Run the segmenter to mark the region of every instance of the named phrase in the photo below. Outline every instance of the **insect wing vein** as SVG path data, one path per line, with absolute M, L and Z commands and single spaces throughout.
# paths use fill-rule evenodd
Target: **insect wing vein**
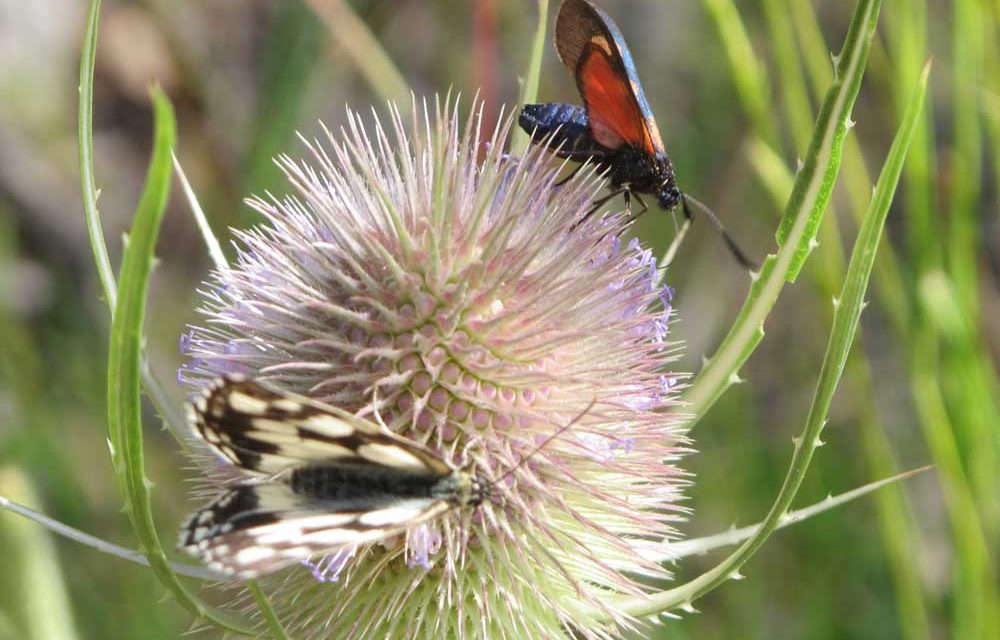
M 217 571 L 248 578 L 342 548 L 375 542 L 402 532 L 412 526 L 435 518 L 449 510 L 450 504 L 441 498 L 415 498 L 393 499 L 388 496 L 369 505 L 347 502 L 339 509 L 336 503 L 325 502 L 307 503 L 285 484 L 241 485 L 224 494 L 191 517 L 181 532 L 181 546 Z
M 452 470 L 436 454 L 419 444 L 394 435 L 371 422 L 334 407 L 301 396 L 273 391 L 253 381 L 236 378 L 224 378 L 209 388 L 193 407 L 193 421 L 198 433 L 209 446 L 224 458 L 247 471 L 259 474 L 273 474 L 307 463 L 364 463 L 444 476 Z

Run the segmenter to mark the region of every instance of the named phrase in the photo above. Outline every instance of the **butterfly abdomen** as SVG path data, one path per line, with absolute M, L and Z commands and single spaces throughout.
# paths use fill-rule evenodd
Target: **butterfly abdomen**
M 433 493 L 435 485 L 442 481 L 441 477 L 425 474 L 402 472 L 372 465 L 339 465 L 335 466 L 318 466 L 298 468 L 292 472 L 290 481 L 292 489 L 296 494 L 314 500 L 345 500 L 391 496 L 398 498 L 427 498 L 436 497 Z

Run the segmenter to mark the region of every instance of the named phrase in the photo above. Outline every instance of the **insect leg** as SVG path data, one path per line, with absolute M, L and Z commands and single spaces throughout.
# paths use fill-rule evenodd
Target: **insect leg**
M 631 194 L 640 205 L 642 209 L 635 213 L 632 213 L 630 207 L 629 210 L 630 215 L 624 226 L 625 227 L 629 226 L 636 222 L 641 215 L 648 211 L 648 206 L 645 201 L 638 192 L 625 191 L 626 204 L 627 208 L 629 204 L 629 195 Z
M 587 220 L 603 206 L 607 202 L 617 196 L 622 194 L 626 194 L 630 191 L 626 188 L 623 187 L 612 191 L 604 197 L 600 198 L 592 203 L 592 207 L 581 219 L 577 221 L 570 227 L 570 231 L 573 231 Z

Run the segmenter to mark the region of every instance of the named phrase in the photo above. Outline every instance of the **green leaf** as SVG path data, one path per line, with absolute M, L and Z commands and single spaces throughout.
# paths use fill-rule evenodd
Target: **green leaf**
M 97 36 L 101 2 L 97 0 L 90 0 L 81 56 L 78 113 L 78 147 L 82 195 L 87 229 L 96 267 L 106 301 L 111 310 L 115 307 L 117 286 L 109 258 L 97 204 L 99 192 L 96 185 L 94 166 L 93 133 L 93 99 Z M 142 366 L 142 375 L 145 386 L 157 411 L 179 443 L 184 444 L 183 433 L 186 423 L 182 414 L 175 409 L 173 401 L 163 386 L 147 366 Z
M 760 273 L 756 275 L 740 314 L 716 353 L 705 365 L 686 393 L 684 412 L 688 425 L 695 423 L 738 376 L 738 371 L 763 337 L 763 324 L 786 282 L 793 282 L 815 242 L 815 237 L 834 186 L 840 164 L 843 142 L 848 130 L 848 122 L 861 82 L 880 7 L 880 0 L 862 0 L 858 4 L 838 60 L 836 77 L 829 89 L 816 122 L 809 150 L 796 177 L 786 209 L 777 233 L 778 251 L 764 260 Z
M 171 175 L 171 154 L 175 139 L 175 124 L 172 106 L 159 89 L 153 91 L 155 122 L 154 147 L 144 189 L 138 205 L 124 255 L 112 319 L 108 361 L 108 409 L 109 443 L 115 474 L 125 501 L 125 510 L 131 521 L 140 546 L 158 578 L 186 609 L 199 618 L 204 618 L 223 628 L 248 635 L 252 632 L 245 627 L 228 621 L 199 601 L 187 591 L 171 568 L 159 539 L 153 519 L 148 481 L 144 472 L 140 377 L 142 336 L 149 282 L 153 267 L 154 251 L 168 195 Z
M 833 396 L 848 358 L 864 304 L 864 298 L 887 214 L 893 198 L 906 155 L 922 110 L 929 70 L 929 65 L 924 71 L 887 158 L 854 246 L 841 294 L 836 302 L 833 324 L 812 404 L 802 434 L 795 439 L 796 446 L 784 482 L 767 515 L 754 535 L 715 567 L 681 586 L 647 597 L 628 601 L 624 608 L 631 615 L 639 617 L 656 614 L 687 605 L 729 580 L 739 576 L 739 571 L 787 516 L 792 503 L 806 473 L 815 449 L 822 444 L 820 438 Z M 859 13 L 863 13 L 865 2 L 860 2 Z
M 97 31 L 101 4 L 101 0 L 92 0 L 89 8 L 81 56 L 78 116 L 78 146 L 82 193 L 88 233 L 99 276 L 105 296 L 110 306 L 114 307 L 116 286 L 97 207 L 98 191 L 95 178 L 93 158 L 93 95 L 97 40 Z

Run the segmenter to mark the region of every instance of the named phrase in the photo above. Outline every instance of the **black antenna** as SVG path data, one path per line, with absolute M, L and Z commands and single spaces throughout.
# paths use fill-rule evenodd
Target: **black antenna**
M 519 461 L 498 479 L 491 484 L 495 485 L 499 484 L 508 478 L 526 462 L 556 438 L 574 425 L 593 408 L 597 401 L 595 397 L 586 408 L 565 425 L 560 427 L 546 438 L 533 450 L 527 455 L 521 457 Z
M 683 202 L 683 212 L 688 221 L 692 219 L 692 215 L 689 209 L 689 203 L 695 206 L 700 212 L 706 216 L 720 234 L 734 257 L 741 265 L 751 271 L 756 271 L 759 267 L 751 260 L 747 256 L 727 231 L 722 223 L 710 208 L 696 199 L 686 194 L 682 194 Z

